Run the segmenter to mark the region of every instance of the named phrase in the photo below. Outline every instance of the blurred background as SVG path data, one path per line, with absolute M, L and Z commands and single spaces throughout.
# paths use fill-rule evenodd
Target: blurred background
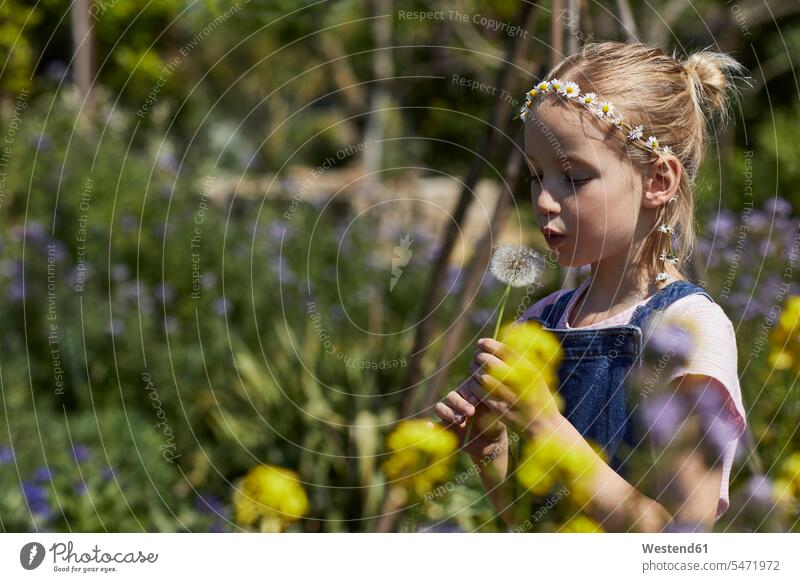
M 236 482 L 258 464 L 276 465 L 294 470 L 308 497 L 306 516 L 287 527 L 296 531 L 374 531 L 387 495 L 384 439 L 397 420 L 420 414 L 465 375 L 477 338 L 490 334 L 503 289 L 485 270 L 489 251 L 497 243 L 528 244 L 547 254 L 535 225 L 518 151 L 521 127 L 515 117 L 525 89 L 570 51 L 589 41 L 638 40 L 680 53 L 707 47 L 732 53 L 752 72 L 752 86 L 742 86 L 730 126 L 713 140 L 697 191 L 699 248 L 693 274 L 722 305 L 737 330 L 741 384 L 751 427 L 744 448 L 765 474 L 777 476 L 798 444 L 800 409 L 796 372 L 770 366 L 765 340 L 787 296 L 798 294 L 800 114 L 795 58 L 800 48 L 800 5 L 795 1 L 504 1 L 172 1 L 6 0 L 0 6 L 0 289 L 4 307 L 0 323 L 0 527 L 4 531 L 240 531 L 246 526 L 233 510 Z M 475 474 L 444 494 L 409 506 L 394 526 L 406 532 L 429 527 L 501 532 L 502 528 Z M 582 275 L 549 266 L 536 293 L 513 292 L 509 305 L 525 307 Z M 732 477 L 732 490 L 745 488 L 752 464 L 740 458 Z M 731 515 L 719 529 L 744 530 Z

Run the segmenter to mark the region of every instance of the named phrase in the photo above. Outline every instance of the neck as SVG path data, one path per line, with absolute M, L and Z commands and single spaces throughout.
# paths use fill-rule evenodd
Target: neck
M 618 257 L 607 257 L 591 265 L 591 283 L 581 302 L 589 312 L 603 312 L 617 306 L 634 304 L 656 293 L 661 287 L 654 281 L 654 277 L 649 277 L 638 267 L 639 261 L 627 255 Z

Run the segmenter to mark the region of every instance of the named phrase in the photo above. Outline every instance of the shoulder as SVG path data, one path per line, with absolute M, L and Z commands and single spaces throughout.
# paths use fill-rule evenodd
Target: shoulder
M 695 293 L 680 298 L 665 308 L 664 313 L 666 319 L 675 316 L 688 319 L 697 333 L 701 336 L 723 336 L 735 340 L 733 323 L 719 304 L 700 293 Z
M 555 303 L 565 294 L 569 293 L 575 289 L 560 289 L 537 301 L 524 312 L 520 319 L 523 320 L 541 316 L 545 308 Z
M 701 294 L 692 294 L 677 300 L 665 309 L 665 319 L 675 316 L 687 322 L 689 328 L 691 347 L 685 365 L 679 366 L 670 376 L 670 380 L 691 375 L 696 382 L 706 382 L 710 380 L 728 396 L 728 407 L 740 428 L 746 424 L 738 373 L 738 352 L 734 326 L 720 305 Z

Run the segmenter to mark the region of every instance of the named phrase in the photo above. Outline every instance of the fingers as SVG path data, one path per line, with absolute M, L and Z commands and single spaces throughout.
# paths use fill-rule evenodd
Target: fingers
M 475 361 L 484 372 L 490 374 L 496 378 L 506 378 L 511 371 L 510 366 L 505 362 L 496 356 L 492 354 L 484 352 L 480 352 L 476 357 Z
M 471 404 L 476 407 L 480 404 L 481 400 L 474 392 L 473 389 L 477 384 L 475 377 L 470 377 L 458 387 L 457 392 Z
M 484 391 L 493 398 L 501 401 L 508 406 L 515 404 L 518 400 L 518 396 L 502 382 L 490 374 L 485 373 L 476 375 L 476 379 Z M 486 403 L 488 399 L 484 399 L 483 402 Z
M 452 390 L 443 400 L 434 406 L 434 412 L 444 421 L 460 425 L 468 418 L 475 414 L 475 407 L 460 394 Z
M 481 338 L 478 342 L 481 351 L 491 354 L 504 361 L 508 362 L 518 360 L 521 356 L 519 353 L 508 345 L 490 338 Z

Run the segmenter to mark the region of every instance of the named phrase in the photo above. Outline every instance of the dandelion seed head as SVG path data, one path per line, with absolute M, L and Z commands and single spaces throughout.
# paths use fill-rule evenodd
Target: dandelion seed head
M 490 271 L 495 278 L 504 284 L 514 287 L 526 287 L 536 282 L 541 274 L 543 261 L 539 255 L 531 249 L 521 246 L 500 246 L 495 250 L 490 263 Z

